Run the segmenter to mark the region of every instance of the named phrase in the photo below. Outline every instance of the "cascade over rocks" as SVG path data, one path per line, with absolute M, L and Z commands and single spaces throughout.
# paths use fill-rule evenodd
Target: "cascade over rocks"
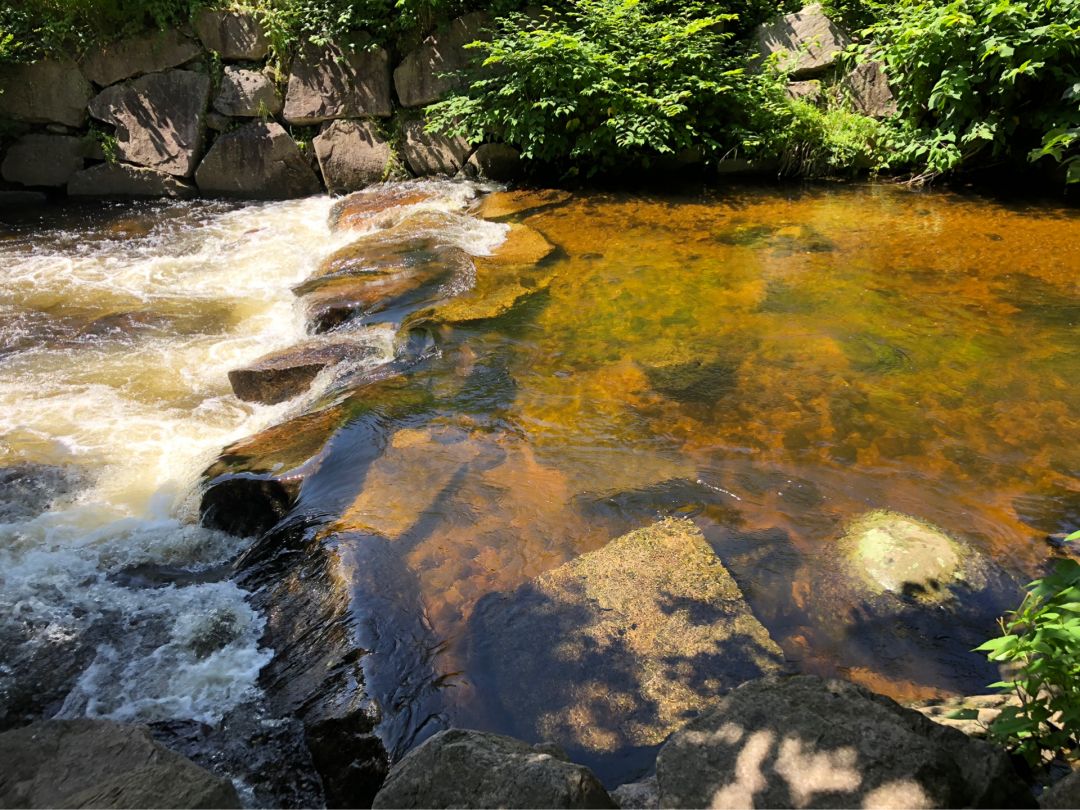
M 467 69 L 475 59 L 475 52 L 471 52 L 463 46 L 469 43 L 490 38 L 484 31 L 492 23 L 490 15 L 484 12 L 472 12 L 452 21 L 446 30 L 432 34 L 419 47 L 407 54 L 393 74 L 394 84 L 400 104 L 405 107 L 418 107 L 425 106 L 441 99 L 449 92 L 462 86 L 462 78 L 455 76 L 444 75 Z
M 328 191 L 333 194 L 341 194 L 357 190 L 385 179 L 390 171 L 393 154 L 392 146 L 382 135 L 377 125 L 370 121 L 349 121 L 340 120 L 326 123 L 314 141 L 315 151 Z
M 830 20 L 819 3 L 813 3 L 796 12 L 779 16 L 771 21 L 759 26 L 755 34 L 760 55 L 763 60 L 773 54 L 780 54 L 778 68 L 789 73 L 792 80 L 800 80 L 820 76 L 835 64 L 839 55 L 851 42 L 850 37 Z
M 144 726 L 123 725 L 102 719 L 46 720 L 0 734 L 0 806 L 35 808 L 60 807 L 109 807 L 236 808 L 241 807 L 234 785 L 155 742 Z
M 95 84 L 104 87 L 134 76 L 162 71 L 179 66 L 201 55 L 202 51 L 198 44 L 184 36 L 174 28 L 163 31 L 148 33 L 100 46 L 90 52 L 81 63 L 83 73 Z
M 791 678 L 769 678 L 746 683 L 720 700 L 710 712 L 675 732 L 662 748 L 656 761 L 661 808 L 723 807 L 798 808 L 895 807 L 928 808 L 995 807 L 1033 807 L 1035 802 L 1002 750 L 935 723 L 916 712 L 851 683 L 803 676 Z
M 104 90 L 89 103 L 89 112 L 94 118 L 116 126 L 117 152 L 121 160 L 180 177 L 190 176 L 195 169 L 197 158 L 202 146 L 203 118 L 210 93 L 210 79 L 205 74 L 181 70 L 144 76 L 122 85 L 115 85 Z
M 43 134 L 28 134 L 23 136 L 10 147 L 0 168 L 4 180 L 30 186 L 64 186 L 75 172 L 83 168 L 87 148 L 84 139 L 76 136 Z
M 308 43 L 301 49 L 292 62 L 284 107 L 284 119 L 292 125 L 309 125 L 340 118 L 389 117 L 392 112 L 388 53 L 382 47 L 371 50 L 343 48 L 333 43 L 320 47 Z
M 470 808 L 612 808 L 617 806 L 594 775 L 586 768 L 553 755 L 546 746 L 535 747 L 510 737 L 470 730 L 450 729 L 436 734 L 412 751 L 392 769 L 386 783 L 375 797 L 373 808 L 421 808 L 444 807 Z
M 583 750 L 595 755 L 657 745 L 695 713 L 715 706 L 725 692 L 750 679 L 782 670 L 783 654 L 751 612 L 738 587 L 692 521 L 668 519 L 630 533 L 542 575 L 510 594 L 492 594 L 479 601 L 470 622 L 471 653 L 478 691 L 514 720 L 514 733 L 522 737 L 550 739 L 570 751 Z M 527 693 L 517 688 L 521 681 L 532 685 Z
M 233 131 L 220 135 L 208 152 L 195 173 L 195 180 L 201 192 L 211 195 L 263 199 L 284 199 L 315 194 L 320 191 L 319 181 L 292 138 L 278 123 L 253 122 Z
M 451 137 L 426 131 L 426 122 L 422 119 L 413 119 L 402 122 L 404 140 L 402 148 L 406 163 L 415 175 L 420 176 L 443 175 L 452 176 L 462 169 L 469 155 L 470 147 L 467 141 L 460 137 Z
M 135 198 L 155 198 L 162 197 L 183 199 L 195 196 L 196 190 L 194 186 L 172 175 L 150 169 L 124 164 L 103 163 L 74 173 L 68 183 L 67 190 L 70 196 L 128 197 Z
M 93 89 L 74 62 L 67 60 L 51 60 L 47 59 L 28 64 L 14 64 L 0 65 L 0 116 L 23 122 L 37 124 L 59 124 L 71 127 L 80 127 L 85 123 L 87 116 L 86 105 L 93 95 Z
M 303 393 L 320 372 L 349 358 L 357 358 L 374 354 L 374 347 L 344 341 L 295 346 L 265 356 L 243 368 L 231 370 L 228 375 L 233 391 L 239 399 L 267 404 L 276 404 Z
M 213 103 L 214 109 L 222 115 L 234 117 L 257 117 L 269 115 L 276 115 L 281 112 L 283 105 L 282 99 L 272 79 L 263 71 L 252 70 L 233 66 L 226 66 L 223 71 L 220 87 Z
M 216 11 L 203 9 L 196 15 L 194 22 L 195 31 L 206 50 L 217 53 L 222 60 L 239 60 L 250 61 L 261 60 L 268 55 L 270 42 L 261 23 L 254 14 L 241 12 Z

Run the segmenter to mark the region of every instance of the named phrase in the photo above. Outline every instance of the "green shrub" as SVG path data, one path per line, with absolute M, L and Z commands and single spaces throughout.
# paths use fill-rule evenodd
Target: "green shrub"
M 1080 180 L 1075 151 L 1080 134 L 1080 0 L 897 0 L 878 6 L 879 19 L 867 30 L 887 65 L 900 110 L 891 136 L 897 162 L 918 166 L 917 171 L 927 178 L 958 168 L 1005 159 L 1053 159 L 1070 162 L 1071 179 Z
M 778 140 L 778 148 L 782 174 L 815 177 L 827 175 L 849 174 L 860 171 L 879 169 L 887 158 L 882 149 L 883 127 L 876 120 L 852 111 L 835 102 L 827 103 L 825 110 L 803 100 L 795 100 L 790 103 L 788 115 Z
M 783 100 L 774 77 L 750 73 L 733 33 L 742 25 L 737 15 L 710 4 L 656 2 L 652 0 L 571 0 L 565 8 L 546 8 L 542 15 L 510 14 L 497 22 L 492 41 L 473 43 L 482 59 L 483 71 L 464 90 L 434 107 L 430 114 L 435 127 L 476 140 L 495 139 L 516 145 L 528 160 L 590 173 L 630 164 L 647 164 L 657 157 L 695 148 L 711 159 L 733 150 L 751 154 L 762 150 Z M 742 2 L 738 8 L 763 10 L 763 4 Z
M 987 653 L 991 661 L 1010 663 L 1018 668 L 1014 678 L 992 685 L 1017 695 L 1021 705 L 1007 708 L 990 724 L 990 733 L 1000 741 L 1014 748 L 1034 766 L 1039 763 L 1044 752 L 1076 756 L 1078 744 L 1077 731 L 1080 727 L 1080 562 L 1066 559 L 1057 561 L 1051 574 L 1029 584 L 1025 599 L 1008 621 L 1002 620 L 1002 635 L 976 648 Z M 1078 531 L 1069 540 L 1080 538 Z

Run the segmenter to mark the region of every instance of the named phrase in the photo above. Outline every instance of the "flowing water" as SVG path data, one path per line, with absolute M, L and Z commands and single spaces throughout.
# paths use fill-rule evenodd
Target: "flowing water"
M 328 532 L 364 532 L 388 539 L 423 607 L 447 690 L 443 711 L 456 722 L 524 733 L 512 716 L 486 702 L 469 622 L 476 604 L 665 514 L 688 515 L 701 527 L 796 670 L 848 676 L 901 698 L 982 689 L 994 673 L 969 649 L 1047 557 L 1046 534 L 1080 528 L 1080 390 L 1080 216 L 1051 205 L 1010 205 L 971 197 L 868 187 L 738 191 L 679 198 L 587 193 L 515 217 L 556 244 L 551 285 L 503 317 L 441 332 L 439 357 L 406 383 L 425 393 L 424 406 L 378 424 L 380 453 L 360 475 L 348 459 L 371 456 L 371 432 L 342 432 L 305 485 L 299 506 Z M 38 713 L 139 719 L 186 718 L 212 722 L 257 691 L 256 676 L 272 654 L 259 644 L 263 621 L 222 568 L 249 542 L 197 526 L 197 478 L 224 445 L 343 395 L 356 368 L 320 375 L 310 393 L 273 407 L 244 404 L 231 395 L 226 372 L 305 337 L 304 313 L 292 290 L 333 250 L 365 235 L 328 229 L 330 199 L 271 204 L 167 203 L 30 212 L 0 229 L 0 473 L 9 483 L 0 496 L 0 701 L 9 722 Z M 873 509 L 891 509 L 940 526 L 988 561 L 995 585 L 968 613 L 856 610 L 844 588 L 836 541 L 851 520 Z M 440 184 L 438 210 L 456 212 L 423 232 L 482 256 L 497 245 L 507 228 L 460 214 L 476 188 Z M 389 327 L 344 325 L 333 334 L 379 347 L 373 366 L 394 352 Z

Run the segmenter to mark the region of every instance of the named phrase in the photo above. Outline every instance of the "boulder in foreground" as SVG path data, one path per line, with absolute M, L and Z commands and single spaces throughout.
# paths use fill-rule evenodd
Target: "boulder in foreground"
M 241 805 L 233 785 L 154 741 L 147 728 L 99 720 L 46 720 L 0 734 L 0 807 L 188 808 L 237 808 Z
M 469 730 L 451 729 L 436 734 L 411 752 L 393 768 L 373 804 L 374 808 L 612 808 L 617 807 L 595 776 L 587 768 L 553 756 L 549 747 L 535 748 L 522 741 L 500 735 Z
M 730 693 L 712 711 L 673 734 L 658 754 L 657 769 L 661 807 L 848 808 L 893 808 L 1033 807 L 1034 799 L 1015 773 L 1005 751 L 928 720 L 923 715 L 846 681 L 828 681 L 810 675 L 785 679 L 769 678 L 748 683 Z

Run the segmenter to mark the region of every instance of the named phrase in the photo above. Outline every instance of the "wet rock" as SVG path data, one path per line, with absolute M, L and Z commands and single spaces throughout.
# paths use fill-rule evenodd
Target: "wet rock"
M 0 167 L 0 172 L 5 180 L 29 186 L 64 186 L 75 172 L 83 168 L 86 149 L 83 138 L 67 135 L 27 134 L 16 141 L 8 150 Z
M 118 157 L 123 161 L 177 176 L 188 177 L 194 170 L 202 145 L 203 120 L 210 92 L 209 76 L 191 71 L 176 70 L 162 73 L 147 75 L 128 83 L 107 88 L 90 101 L 89 110 L 92 117 L 116 126 L 117 148 Z
M 365 283 L 404 272 L 435 274 L 451 266 L 458 272 L 466 273 L 471 265 L 470 257 L 460 248 L 444 244 L 439 239 L 428 237 L 398 238 L 388 234 L 385 238 L 367 237 L 337 250 L 325 259 L 310 277 L 292 289 L 297 295 L 304 296 L 311 294 L 328 283 L 350 277 L 357 282 Z
M 409 207 L 435 199 L 433 192 L 423 190 L 409 183 L 387 185 L 357 194 L 352 194 L 334 205 L 330 215 L 330 227 L 334 230 L 356 230 L 385 225 L 389 220 L 405 212 Z
M 755 33 L 761 58 L 765 59 L 773 54 L 780 54 L 778 64 L 779 69 L 790 74 L 793 81 L 819 76 L 835 64 L 838 56 L 851 42 L 850 38 L 826 16 L 820 4 L 814 3 L 796 12 L 779 16 L 773 20 L 760 26 Z
M 786 92 L 789 98 L 796 100 L 800 99 L 810 103 L 815 103 L 821 98 L 822 90 L 821 82 L 817 80 L 807 80 L 787 83 Z
M 265 72 L 230 66 L 225 66 L 219 89 L 213 103 L 214 109 L 223 115 L 233 117 L 267 117 L 276 115 L 282 111 L 283 102 L 272 79 Z
M 201 192 L 211 195 L 259 199 L 285 199 L 315 194 L 320 191 L 320 183 L 294 141 L 278 123 L 253 122 L 233 131 L 222 134 L 214 143 L 196 171 L 195 180 Z
M 103 720 L 44 720 L 0 735 L 0 760 L 5 764 L 0 779 L 0 805 L 7 807 L 118 807 L 239 808 L 240 803 L 232 784 L 156 743 L 144 726 L 127 726 Z
M 484 197 L 475 214 L 484 219 L 498 221 L 512 217 L 531 214 L 564 204 L 572 198 L 571 192 L 558 190 L 517 190 L 511 191 L 494 192 Z
M 268 55 L 270 44 L 262 24 L 254 14 L 246 12 L 215 11 L 203 9 L 194 18 L 194 28 L 205 49 L 215 53 L 223 60 L 239 60 L 254 61 L 263 59 Z
M 690 404 L 712 405 L 735 390 L 738 385 L 738 373 L 740 365 L 738 360 L 721 357 L 710 359 L 695 359 L 684 362 L 661 366 L 649 366 L 644 369 L 651 386 L 660 393 L 678 402 Z
M 294 347 L 262 357 L 247 367 L 230 371 L 228 376 L 234 393 L 239 399 L 267 404 L 276 404 L 303 393 L 322 370 L 351 358 L 357 360 L 375 353 L 374 347 L 348 342 L 324 344 L 317 343 Z
M 971 552 L 937 528 L 916 519 L 896 513 L 880 510 L 868 513 L 851 524 L 840 544 L 856 575 L 875 593 L 885 592 L 914 596 L 931 601 L 949 598 L 948 586 L 965 578 L 965 559 Z
M 859 64 L 840 81 L 840 91 L 851 104 L 854 110 L 868 116 L 876 118 L 884 118 L 895 114 L 897 110 L 896 101 L 888 82 L 883 63 L 877 60 L 870 60 Z
M 309 125 L 340 118 L 386 117 L 392 113 L 388 56 L 384 48 L 348 50 L 332 43 L 322 47 L 306 44 L 292 61 L 284 108 L 284 118 L 290 124 Z
M 201 52 L 199 45 L 181 34 L 177 29 L 166 29 L 106 44 L 91 50 L 81 63 L 82 72 L 95 84 L 104 87 L 131 77 L 167 70 L 183 64 L 199 56 Z
M 86 107 L 93 94 L 93 89 L 74 62 L 67 60 L 53 60 L 47 59 L 28 64 L 10 64 L 0 66 L 0 117 L 28 123 L 47 124 L 54 123 L 72 127 L 80 127 L 85 123 L 87 115 Z
M 237 473 L 218 476 L 210 481 L 200 503 L 200 522 L 206 527 L 220 530 L 236 536 L 255 537 L 265 534 L 282 520 L 296 501 L 302 479 L 298 478 L 250 473 Z
M 463 82 L 459 72 L 469 67 L 476 59 L 476 52 L 467 50 L 464 46 L 469 43 L 489 38 L 484 31 L 491 23 L 491 17 L 485 12 L 474 12 L 453 20 L 445 31 L 440 31 L 428 37 L 419 47 L 407 54 L 400 65 L 394 70 L 393 79 L 399 101 L 403 107 L 419 107 L 428 105 L 442 98 L 449 92 L 462 86 Z
M 415 808 L 438 807 L 489 808 L 610 808 L 616 806 L 597 779 L 587 768 L 539 752 L 527 743 L 500 735 L 469 730 L 451 729 L 439 733 L 412 751 L 392 769 L 386 783 L 376 796 L 373 804 L 374 808 Z
M 505 238 L 492 253 L 491 260 L 503 264 L 526 265 L 533 265 L 538 264 L 551 255 L 556 249 L 540 232 L 528 226 L 519 224 L 514 224 L 509 227 Z
M 1048 810 L 1055 809 L 1075 808 L 1080 807 L 1080 771 L 1074 771 L 1050 787 L 1042 794 L 1039 800 L 1039 806 Z
M 30 463 L 20 463 L 0 468 L 0 523 L 8 523 L 29 518 L 44 512 L 55 499 L 69 494 L 86 482 L 84 476 L 74 468 Z
M 70 196 L 91 196 L 133 198 L 151 198 L 166 197 L 183 199 L 193 197 L 197 191 L 192 185 L 172 175 L 150 169 L 123 164 L 101 164 L 73 173 L 66 190 Z
M 417 176 L 454 175 L 461 170 L 469 155 L 470 146 L 462 137 L 451 137 L 426 131 L 426 122 L 422 119 L 412 119 L 402 122 L 403 137 L 403 156 L 410 170 Z
M 747 680 L 781 670 L 782 652 L 751 612 L 735 583 L 696 527 L 690 521 L 669 519 L 630 533 L 542 575 L 513 593 L 487 596 L 478 603 L 470 623 L 472 671 L 480 694 L 491 695 L 501 710 L 511 717 L 517 735 L 555 740 L 570 751 L 583 750 L 595 756 L 657 745 L 690 717 L 717 704 L 724 693 Z M 531 685 L 526 693 L 517 687 L 523 682 Z
M 935 723 L 893 701 L 847 682 L 801 676 L 788 679 L 769 678 L 748 683 L 728 694 L 709 713 L 674 733 L 661 750 L 656 763 L 661 807 L 834 807 L 1031 807 L 1034 802 L 1003 751 Z
M 659 789 L 656 777 L 652 776 L 638 782 L 623 784 L 610 793 L 612 798 L 620 808 L 644 808 L 648 810 L 657 810 L 660 806 Z
M 519 178 L 521 171 L 521 157 L 518 150 L 505 144 L 490 143 L 480 145 L 469 158 L 464 167 L 464 172 L 471 177 L 499 182 L 509 182 Z
M 325 125 L 314 141 L 315 150 L 327 189 L 335 195 L 357 190 L 386 179 L 392 167 L 393 151 L 391 144 L 383 137 L 377 125 L 369 121 L 333 121 Z

